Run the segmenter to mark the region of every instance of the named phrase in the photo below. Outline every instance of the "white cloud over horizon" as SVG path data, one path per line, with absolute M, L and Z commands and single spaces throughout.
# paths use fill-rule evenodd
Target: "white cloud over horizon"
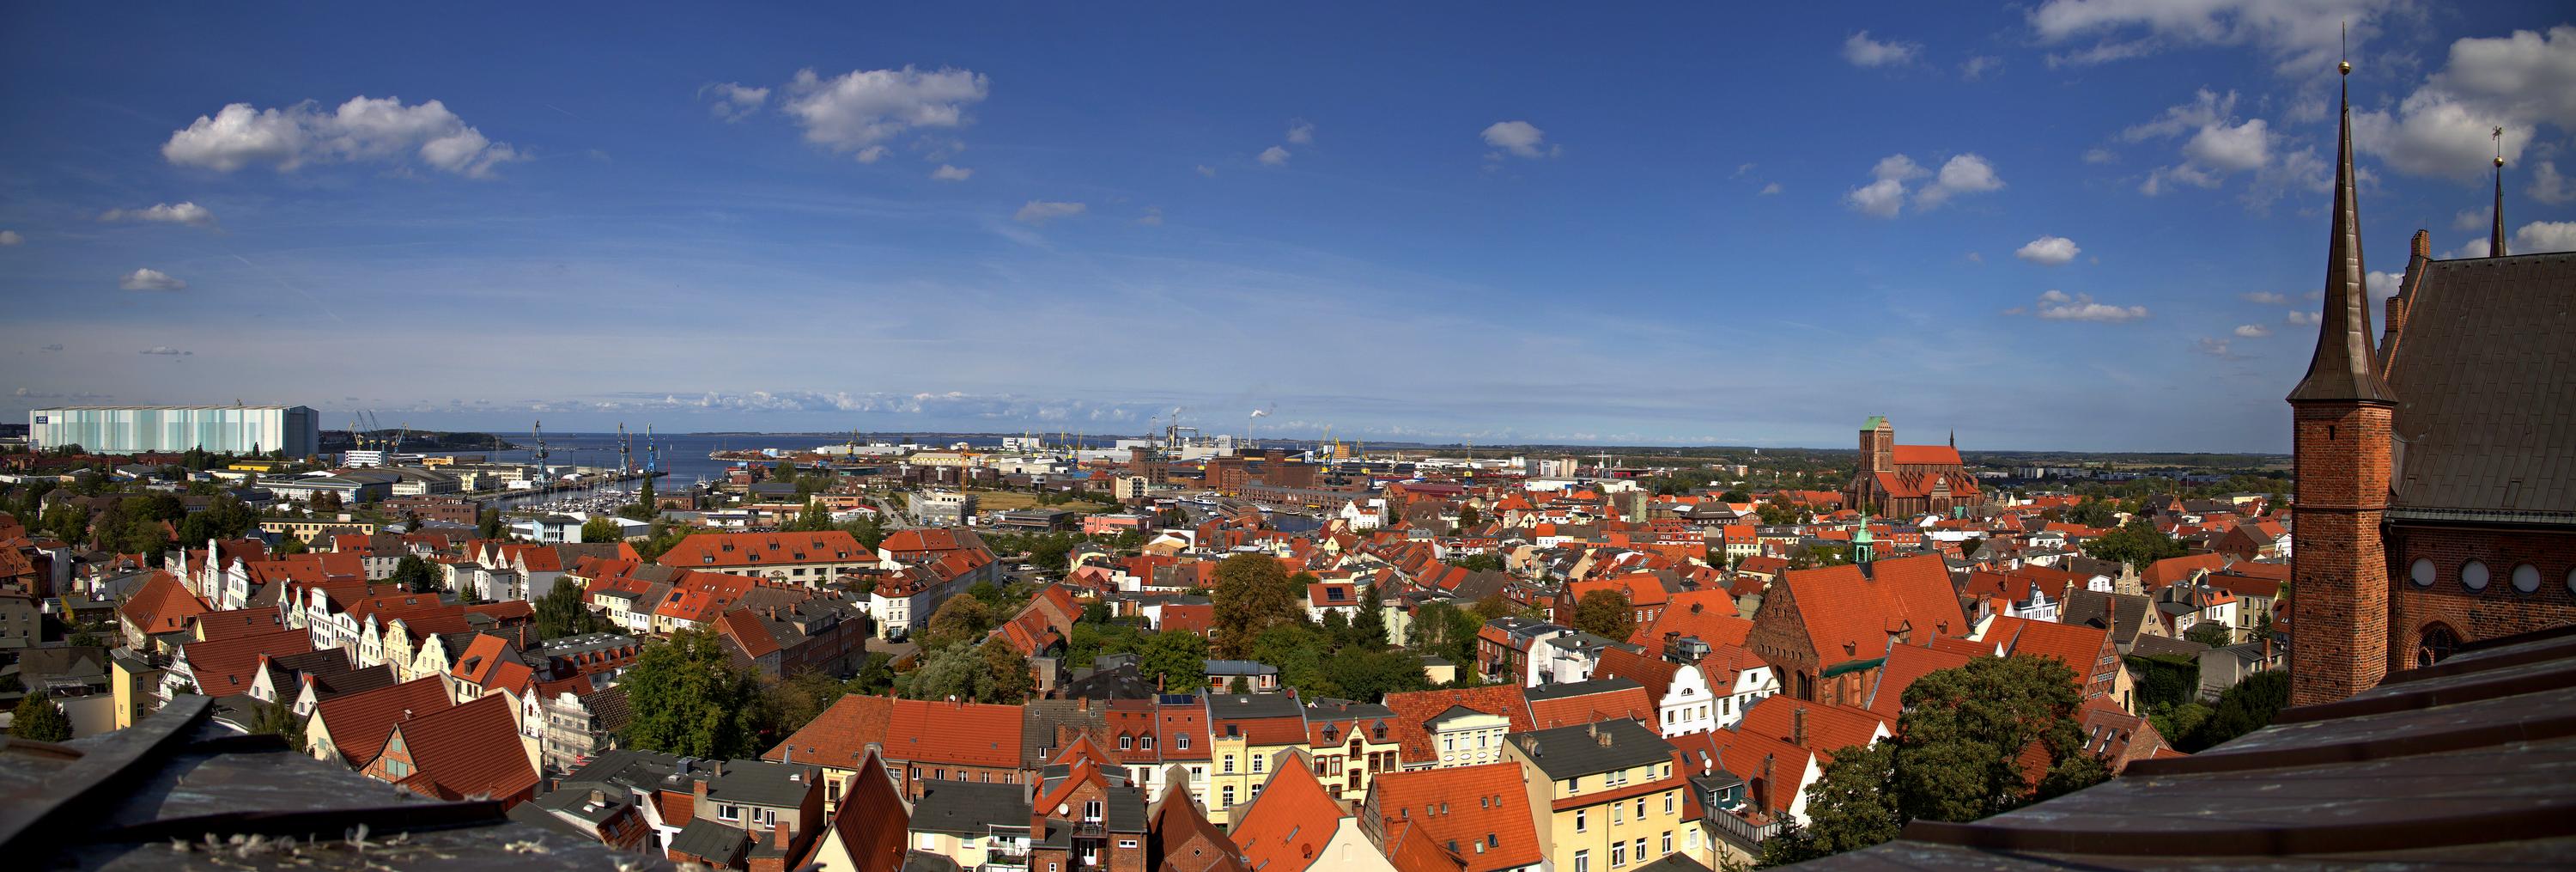
M 128 291 L 173 291 L 187 288 L 186 282 L 154 269 L 146 268 L 139 268 L 123 276 L 119 286 Z
M 954 129 L 970 123 L 967 108 L 989 97 L 989 78 L 969 70 L 945 68 L 927 72 L 908 65 L 899 69 L 856 70 L 825 79 L 811 68 L 800 69 L 790 81 L 780 107 L 803 129 L 804 140 L 838 154 L 848 154 L 861 163 L 872 163 L 889 153 L 886 143 L 920 129 Z
M 439 170 L 472 178 L 490 178 L 496 166 L 526 157 L 507 143 L 493 142 L 434 99 L 405 106 L 398 97 L 372 98 L 360 95 L 326 113 L 310 101 L 283 108 L 257 109 L 248 103 L 229 103 L 212 116 L 201 116 L 188 127 L 174 132 L 160 149 L 168 162 L 230 172 L 252 164 L 271 164 L 279 172 L 293 171 L 307 163 L 397 161 L 412 157 Z
M 2070 239 L 2060 236 L 2042 236 L 2017 249 L 2014 255 L 2025 261 L 2046 265 L 2061 265 L 2072 261 L 2082 250 Z

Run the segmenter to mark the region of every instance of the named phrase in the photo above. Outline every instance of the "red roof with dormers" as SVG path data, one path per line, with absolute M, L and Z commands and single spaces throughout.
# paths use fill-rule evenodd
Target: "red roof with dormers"
M 894 700 L 884 747 L 891 758 L 914 763 L 936 763 L 1015 769 L 1021 765 L 1021 745 L 1024 724 L 1021 706 L 922 700 Z
M 147 635 L 178 631 L 186 628 L 192 619 L 209 611 L 204 603 L 186 589 L 177 577 L 166 571 L 155 571 L 119 608 L 120 615 Z
M 1506 762 L 1422 771 L 1385 773 L 1372 778 L 1371 806 L 1381 817 L 1382 832 L 1394 832 L 1400 825 L 1418 827 L 1433 844 L 1463 861 L 1465 872 L 1488 872 L 1538 864 L 1546 860 L 1536 833 L 1530 798 L 1519 763 Z
M 223 639 L 192 642 L 184 646 L 183 651 L 199 694 L 218 698 L 247 693 L 257 676 L 259 656 L 266 655 L 273 657 L 310 652 L 313 648 L 309 631 L 302 629 L 281 628 L 273 631 L 245 634 Z
M 1240 849 L 1251 868 L 1260 872 L 1302 872 L 1317 861 L 1319 852 L 1334 835 L 1345 811 L 1306 766 L 1285 766 L 1273 775 L 1261 793 L 1239 814 L 1228 835 Z
M 699 533 L 684 537 L 657 561 L 666 566 L 698 568 L 755 568 L 767 566 L 867 561 L 874 558 L 849 533 L 841 531 L 816 532 L 734 533 Z
M 1884 657 L 1897 634 L 1908 633 L 1911 644 L 1928 644 L 1935 636 L 1955 636 L 1970 630 L 1940 556 L 1927 554 L 1875 561 L 1867 575 L 1854 564 L 1787 571 L 1776 584 L 1787 587 L 1811 643 L 1823 666 Z

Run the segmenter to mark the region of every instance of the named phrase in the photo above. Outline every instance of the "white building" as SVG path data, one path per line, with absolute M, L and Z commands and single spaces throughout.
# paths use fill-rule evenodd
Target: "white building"
M 319 454 L 318 413 L 307 406 L 83 406 L 30 410 L 30 444 L 43 449 L 75 444 L 95 453 L 181 452 L 194 448 L 211 452 L 243 454 L 283 450 L 290 456 L 301 457 Z

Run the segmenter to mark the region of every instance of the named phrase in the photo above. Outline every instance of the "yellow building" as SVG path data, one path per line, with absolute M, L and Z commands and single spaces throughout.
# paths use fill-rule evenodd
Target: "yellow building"
M 1505 754 L 1535 777 L 1525 778 L 1543 852 L 1557 872 L 1621 872 L 1686 850 L 1686 832 L 1698 823 L 1687 816 L 1687 777 L 1674 769 L 1675 748 L 1654 731 L 1632 720 L 1616 720 L 1509 735 Z
M 1292 749 L 1304 751 L 1307 746 L 1304 712 L 1295 697 L 1278 693 L 1209 695 L 1206 699 L 1210 737 L 1211 769 L 1207 793 L 1211 798 L 1207 819 L 1221 826 L 1230 824 L 1242 805 L 1250 802 L 1268 782 L 1280 752 Z
M 1393 727 L 1394 713 L 1383 705 L 1326 699 L 1309 706 L 1306 713 L 1310 767 L 1318 782 L 1339 801 L 1354 805 L 1365 798 L 1368 784 L 1376 775 L 1400 770 L 1399 738 Z
M 259 522 L 259 528 L 262 532 L 279 534 L 296 539 L 308 545 L 314 544 L 317 540 L 337 535 L 352 534 L 375 535 L 381 528 L 375 522 L 313 519 L 267 519 Z

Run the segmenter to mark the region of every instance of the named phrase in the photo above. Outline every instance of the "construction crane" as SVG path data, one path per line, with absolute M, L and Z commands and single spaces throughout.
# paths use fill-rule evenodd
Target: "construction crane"
M 648 424 L 646 431 L 646 450 L 644 470 L 648 477 L 658 473 L 657 450 L 653 440 L 652 427 Z
M 531 461 L 535 465 L 540 476 L 546 475 L 546 461 L 550 455 L 542 435 L 542 420 L 535 422 L 532 428 L 532 436 L 534 444 L 531 454 Z
M 632 471 L 632 446 L 622 421 L 617 426 L 617 448 L 619 453 L 618 472 L 621 476 Z

